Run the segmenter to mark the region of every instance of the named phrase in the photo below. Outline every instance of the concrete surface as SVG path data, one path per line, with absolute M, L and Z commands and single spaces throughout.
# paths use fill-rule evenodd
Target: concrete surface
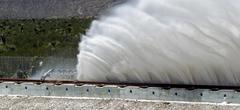
M 80 17 L 93 16 L 97 16 L 102 12 L 110 7 L 112 7 L 125 1 L 127 0 L 0 0 L 0 19 L 16 19 L 16 18 L 20 19 L 41 18 L 61 18 Z
M 240 109 L 240 105 L 234 105 L 218 104 L 196 103 L 190 103 L 168 102 L 151 102 L 141 101 L 119 100 L 115 100 L 85 99 L 67 98 L 45 97 L 39 97 L 19 96 L 0 96 L 0 109 L 3 110 L 9 110 L 7 109 L 16 110 L 238 110 Z

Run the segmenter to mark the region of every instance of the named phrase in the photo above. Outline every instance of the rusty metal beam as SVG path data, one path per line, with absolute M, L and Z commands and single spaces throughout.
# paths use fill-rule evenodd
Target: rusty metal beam
M 19 84 L 27 82 L 36 83 L 34 84 L 51 83 L 56 85 L 67 84 L 73 84 L 77 85 L 90 84 L 95 85 L 100 87 L 102 86 L 111 85 L 115 85 L 120 87 L 133 86 L 137 86 L 142 88 L 153 87 L 160 87 L 164 89 L 177 88 L 184 88 L 189 90 L 200 89 L 209 89 L 213 91 L 215 91 L 223 89 L 228 89 L 238 91 L 240 91 L 240 86 L 228 86 L 210 85 L 195 85 L 177 84 L 165 84 L 147 83 L 132 83 L 114 82 L 101 82 L 87 81 L 69 80 L 42 80 L 24 79 L 16 79 L 4 78 L 0 78 L 0 82 L 14 82 Z

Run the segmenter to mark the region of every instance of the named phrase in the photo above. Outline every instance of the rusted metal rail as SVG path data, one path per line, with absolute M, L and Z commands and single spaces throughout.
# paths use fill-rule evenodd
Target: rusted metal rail
M 215 91 L 219 90 L 224 89 L 234 90 L 240 92 L 240 86 L 231 86 L 207 85 L 195 85 L 177 84 L 165 84 L 147 83 L 133 83 L 109 82 L 101 82 L 87 81 L 69 80 L 42 80 L 24 79 L 14 79 L 4 78 L 0 78 L 0 83 L 3 82 L 14 82 L 19 84 L 27 82 L 38 84 L 47 83 L 51 83 L 56 85 L 67 84 L 72 84 L 79 85 L 90 84 L 99 86 L 114 85 L 121 87 L 132 86 L 137 86 L 142 88 L 153 87 L 160 87 L 165 89 L 176 88 L 184 88 L 189 90 L 200 89 L 209 89 Z

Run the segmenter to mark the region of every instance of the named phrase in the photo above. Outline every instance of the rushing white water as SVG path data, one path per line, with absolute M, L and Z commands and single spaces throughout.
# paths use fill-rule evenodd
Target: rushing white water
M 108 14 L 93 22 L 90 29 L 80 44 L 80 53 L 77 58 L 79 62 L 77 66 L 79 80 L 98 81 L 123 82 L 154 83 L 189 84 L 196 84 L 201 85 L 205 84 L 212 85 L 235 85 L 240 84 L 240 0 L 133 0 L 115 8 Z

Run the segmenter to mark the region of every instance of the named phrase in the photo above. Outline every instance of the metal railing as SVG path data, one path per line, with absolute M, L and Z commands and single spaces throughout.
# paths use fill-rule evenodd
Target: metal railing
M 74 71 L 73 73 L 75 73 L 75 69 L 76 71 L 75 67 L 77 63 L 77 59 L 75 58 L 56 57 L 22 57 L 20 56 L 16 57 L 4 56 L 0 56 L 0 77 L 9 77 L 14 78 L 18 77 L 18 73 L 22 73 L 27 74 L 28 77 L 33 76 L 31 75 L 41 74 L 50 69 L 54 69 L 55 73 L 58 75 L 65 74 L 66 72 L 71 73 L 67 71 Z M 59 71 L 60 70 L 62 71 Z
M 19 69 L 20 69 L 24 71 L 26 71 L 30 69 L 32 64 L 33 64 L 33 57 L 14 57 L 4 56 L 0 56 L 0 71 L 3 72 L 15 72 Z

